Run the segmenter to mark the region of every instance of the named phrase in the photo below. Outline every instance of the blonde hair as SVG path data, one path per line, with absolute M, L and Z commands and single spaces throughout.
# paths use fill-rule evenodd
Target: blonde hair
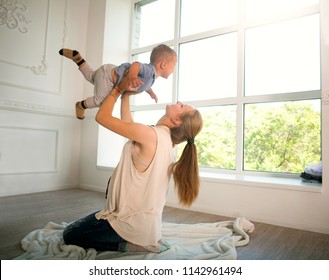
M 164 44 L 161 44 L 157 46 L 153 48 L 153 49 L 150 56 L 150 62 L 154 65 L 160 61 L 160 60 L 164 59 L 168 61 L 169 61 L 174 57 L 172 56 L 176 56 L 176 52 L 171 48 L 168 46 Z
M 196 199 L 199 193 L 200 182 L 197 155 L 197 149 L 194 140 L 195 136 L 201 131 L 203 123 L 201 115 L 199 111 L 195 109 L 194 111 L 187 113 L 181 117 L 182 124 L 179 127 L 171 128 L 171 138 L 174 144 L 179 144 L 185 141 L 187 141 L 179 160 L 172 164 L 169 170 L 172 172 L 175 184 L 175 188 L 178 194 L 179 202 L 183 205 L 189 207 Z

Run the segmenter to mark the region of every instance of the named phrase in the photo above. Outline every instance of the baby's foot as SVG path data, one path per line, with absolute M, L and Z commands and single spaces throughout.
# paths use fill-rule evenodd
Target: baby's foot
M 59 51 L 59 54 L 68 58 L 74 61 L 76 64 L 81 65 L 84 61 L 84 60 L 80 53 L 76 50 L 66 49 L 64 48 Z
M 81 120 L 84 119 L 85 115 L 84 117 L 85 110 L 82 105 L 82 102 L 77 102 L 75 106 L 76 110 L 76 117 Z

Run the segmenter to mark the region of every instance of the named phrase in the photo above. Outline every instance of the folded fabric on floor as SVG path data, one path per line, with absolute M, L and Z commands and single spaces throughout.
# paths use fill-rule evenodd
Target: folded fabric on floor
M 69 224 L 64 222 L 60 224 L 49 222 L 44 228 L 36 230 L 28 234 L 21 242 L 22 248 L 26 252 L 14 259 L 18 260 L 29 259 L 35 259 L 39 260 L 46 259 L 76 259 L 92 259 L 139 260 L 143 259 L 172 260 L 202 259 L 206 260 L 211 259 L 222 260 L 226 259 L 231 260 L 237 259 L 236 247 L 246 245 L 250 242 L 248 234 L 254 230 L 254 225 L 245 218 L 237 218 L 236 220 L 230 221 L 211 223 L 188 224 L 162 223 L 162 241 L 169 245 L 169 249 L 161 253 L 143 252 L 111 252 L 113 251 L 98 252 L 93 249 L 86 249 L 73 245 L 65 245 L 63 239 L 63 229 Z

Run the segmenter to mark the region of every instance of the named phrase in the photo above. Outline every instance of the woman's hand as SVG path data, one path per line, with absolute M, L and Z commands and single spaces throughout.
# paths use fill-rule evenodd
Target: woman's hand
M 116 87 L 119 89 L 120 93 L 127 92 L 136 92 L 140 86 L 140 85 L 136 87 L 134 84 L 132 84 L 130 79 L 129 78 L 128 71 L 127 71 L 120 82 Z

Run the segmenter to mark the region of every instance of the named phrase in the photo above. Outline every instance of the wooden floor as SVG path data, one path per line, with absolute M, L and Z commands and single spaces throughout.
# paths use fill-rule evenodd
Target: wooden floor
M 79 189 L 64 190 L 6 197 L 0 198 L 0 259 L 5 260 L 11 259 L 23 253 L 20 244 L 21 239 L 27 234 L 32 231 L 43 227 L 50 221 L 57 223 L 66 222 L 71 222 L 103 207 L 105 201 L 102 193 Z M 255 227 L 255 231 L 250 234 L 250 243 L 244 247 L 237 247 L 238 260 L 329 260 L 329 235 L 281 227 L 259 223 L 254 223 Z M 202 223 L 234 220 L 230 218 L 168 207 L 164 208 L 163 221 L 167 222 L 184 223 Z

